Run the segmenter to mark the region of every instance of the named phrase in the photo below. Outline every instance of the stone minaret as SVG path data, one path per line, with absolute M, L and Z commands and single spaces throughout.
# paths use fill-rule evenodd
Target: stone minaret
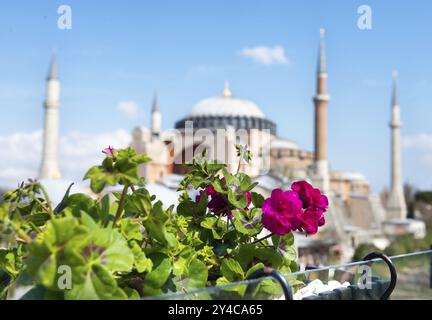
M 155 93 L 153 103 L 151 114 L 151 129 L 152 137 L 157 138 L 159 138 L 161 131 L 161 126 L 162 116 L 160 110 L 159 100 L 158 95 L 159 94 Z
M 50 67 L 47 79 L 47 83 L 46 96 L 44 104 L 45 112 L 44 122 L 43 145 L 42 163 L 40 168 L 39 179 L 56 179 L 61 177 L 58 164 L 59 125 L 60 90 L 60 84 L 58 78 L 56 57 L 55 53 L 53 53 Z
M 388 219 L 405 219 L 407 214 L 406 204 L 403 191 L 403 187 L 401 171 L 401 160 L 400 137 L 400 129 L 402 125 L 400 118 L 400 109 L 397 92 L 397 72 L 393 72 L 393 88 L 392 97 L 391 120 L 389 124 L 391 131 L 391 188 L 387 205 L 387 215 Z
M 329 168 L 327 154 L 327 142 L 328 138 L 327 133 L 327 110 L 330 97 L 327 93 L 327 78 L 328 78 L 326 66 L 325 49 L 324 37 L 325 35 L 325 31 L 322 27 L 320 30 L 320 41 L 317 71 L 317 92 L 314 98 L 315 112 L 315 119 L 314 123 L 315 127 L 315 135 L 314 139 L 315 157 L 314 168 L 317 182 L 323 190 L 329 190 Z

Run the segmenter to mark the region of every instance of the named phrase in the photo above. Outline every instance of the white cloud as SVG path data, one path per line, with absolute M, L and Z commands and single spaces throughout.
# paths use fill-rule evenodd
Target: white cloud
M 407 136 L 403 137 L 402 143 L 405 148 L 410 148 L 424 150 L 430 150 L 432 153 L 432 134 L 424 133 L 415 135 L 409 136 Z
M 139 116 L 141 115 L 141 110 L 138 105 L 135 101 L 122 101 L 117 104 L 117 110 L 128 118 L 131 119 L 135 119 Z
M 286 57 L 284 48 L 281 46 L 268 47 L 264 46 L 259 46 L 251 48 L 243 48 L 239 53 L 240 55 L 251 58 L 256 62 L 266 65 L 279 64 L 288 64 L 289 62 L 288 58 Z
M 101 150 L 110 144 L 116 148 L 126 147 L 129 143 L 131 139 L 130 134 L 124 130 L 119 130 L 109 133 L 88 134 L 74 131 L 60 137 L 59 162 L 61 172 L 63 177 L 77 182 L 81 181 L 87 169 L 91 166 L 98 164 L 104 157 Z M 42 144 L 42 130 L 29 133 L 17 133 L 6 136 L 0 136 L 0 143 L 2 152 L 0 166 L 0 188 L 5 186 L 9 187 L 14 186 L 20 181 L 37 176 L 41 160 Z

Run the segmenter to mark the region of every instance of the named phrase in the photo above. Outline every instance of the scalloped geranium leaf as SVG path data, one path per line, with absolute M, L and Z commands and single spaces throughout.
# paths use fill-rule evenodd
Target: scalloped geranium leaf
M 205 287 L 207 281 L 208 275 L 208 271 L 206 265 L 198 259 L 193 259 L 184 269 L 181 275 L 176 278 L 174 282 L 178 291 L 196 289 Z
M 220 269 L 223 276 L 224 277 L 231 282 L 243 280 L 245 275 L 243 270 L 239 262 L 233 259 L 229 258 L 230 259 L 224 259 L 222 262 Z

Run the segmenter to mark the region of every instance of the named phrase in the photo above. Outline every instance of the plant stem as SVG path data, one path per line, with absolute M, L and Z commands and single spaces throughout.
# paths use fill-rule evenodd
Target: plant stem
M 253 244 L 258 243 L 262 241 L 271 237 L 272 235 L 273 237 L 273 233 L 271 233 L 266 236 L 251 243 Z
M 50 219 L 55 219 L 54 214 L 50 208 L 45 206 L 36 196 L 34 199 L 42 208 L 43 209 L 45 210 L 50 217 Z
M 49 211 L 52 213 L 52 208 L 51 201 L 45 188 L 40 184 L 39 185 L 41 190 L 44 196 L 46 202 L 48 206 Z
M 118 209 L 116 213 L 115 219 L 113 225 L 113 227 L 117 225 L 121 219 L 122 218 L 125 201 L 125 200 L 129 186 L 130 185 L 126 184 L 123 189 L 121 197 L 119 201 Z
M 231 223 L 231 224 L 236 231 L 237 231 L 237 229 L 231 217 L 229 216 L 228 215 L 228 219 Z
M 31 243 L 32 241 L 32 240 L 26 233 L 21 230 L 19 230 L 18 233 L 19 237 L 25 241 L 27 243 Z
M 242 157 L 244 155 L 241 154 L 240 156 L 238 165 L 236 174 L 238 174 L 240 171 L 241 167 Z

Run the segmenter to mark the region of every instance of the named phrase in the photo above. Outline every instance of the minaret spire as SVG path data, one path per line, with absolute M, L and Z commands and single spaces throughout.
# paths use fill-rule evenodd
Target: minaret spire
M 55 179 L 61 177 L 58 164 L 58 152 L 59 130 L 59 119 L 60 97 L 60 83 L 58 78 L 56 54 L 53 50 L 46 86 L 47 84 L 46 95 L 44 104 L 45 112 L 44 122 L 43 145 L 42 163 L 40 168 L 39 177 L 41 179 Z
M 400 117 L 400 109 L 397 88 L 397 72 L 393 71 L 393 82 L 391 108 L 391 120 L 389 125 L 391 130 L 391 187 L 387 205 L 388 217 L 390 219 L 405 219 L 407 214 L 406 204 L 403 191 L 403 186 L 401 170 L 401 159 L 400 136 L 400 129 L 402 125 Z
M 160 107 L 158 94 L 157 91 L 155 91 L 153 100 L 152 109 L 152 113 L 158 111 L 160 111 Z
M 317 73 L 320 74 L 326 74 L 327 72 L 326 64 L 325 45 L 325 30 L 324 28 L 320 28 L 320 40 L 319 51 L 317 69 Z
M 153 100 L 153 102 L 151 114 L 151 128 L 152 136 L 156 138 L 159 138 L 161 132 L 161 128 L 162 116 L 160 110 L 160 106 L 158 94 L 159 93 L 155 92 Z
M 392 106 L 398 106 L 399 104 L 397 88 L 397 82 L 398 74 L 397 70 L 394 70 L 392 73 L 393 84 L 392 91 Z
M 53 48 L 52 53 L 51 61 L 47 78 L 47 82 L 48 81 L 52 79 L 58 79 L 58 70 L 57 63 L 56 50 L 54 49 Z
M 317 183 L 321 184 L 321 188 L 324 190 L 329 190 L 329 170 L 327 152 L 327 111 L 330 98 L 327 92 L 327 72 L 324 40 L 325 32 L 322 27 L 320 30 L 320 39 L 318 60 L 317 69 L 317 85 L 316 94 L 314 98 L 315 112 L 315 132 L 314 143 L 315 147 L 314 168 Z

